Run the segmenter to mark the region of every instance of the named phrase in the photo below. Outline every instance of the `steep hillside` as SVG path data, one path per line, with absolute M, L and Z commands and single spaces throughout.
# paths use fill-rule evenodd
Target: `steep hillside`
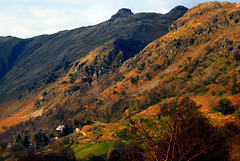
M 62 31 L 58 33 L 50 35 L 44 35 L 24 40 L 23 44 L 17 44 L 6 46 L 6 50 L 0 53 L 0 55 L 6 59 L 5 54 L 8 50 L 12 53 L 10 65 L 6 67 L 5 66 L 1 75 L 0 87 L 1 103 L 9 98 L 9 96 L 17 98 L 25 92 L 30 92 L 42 86 L 42 85 L 54 82 L 56 78 L 55 72 L 61 68 L 67 70 L 72 62 L 87 55 L 90 51 L 114 38 L 118 38 L 137 42 L 140 50 L 147 44 L 159 37 L 167 33 L 167 30 L 171 23 L 183 15 L 188 9 L 182 7 L 173 9 L 171 12 L 177 12 L 180 14 L 172 16 L 154 13 L 141 13 L 133 14 L 129 9 L 122 9 L 109 20 L 94 26 L 82 27 L 77 29 L 66 31 Z M 16 43 L 8 37 L 10 44 Z M 138 51 L 136 53 L 132 53 L 132 55 L 136 54 Z
M 119 83 L 125 87 L 127 93 L 140 94 L 155 88 L 169 88 L 168 91 L 173 96 L 181 95 L 189 93 L 204 95 L 212 95 L 209 92 L 217 88 L 221 94 L 217 96 L 224 95 L 227 91 L 224 92 L 224 88 L 226 84 L 222 85 L 221 80 L 227 79 L 230 82 L 231 75 L 235 72 L 238 78 L 239 62 L 239 22 L 239 4 L 223 3 L 216 3 L 204 3 L 197 6 L 188 11 L 182 18 L 173 23 L 168 34 L 150 44 L 142 51 L 132 59 L 123 64 L 119 71 L 125 76 L 124 80 Z M 126 88 L 133 88 L 133 90 L 127 90 Z
M 228 102 L 229 114 L 232 114 L 239 109 L 239 89 L 235 87 L 239 86 L 239 54 L 240 50 L 239 37 L 240 30 L 239 21 L 239 4 L 212 2 L 214 3 L 204 3 L 197 6 L 188 11 L 182 18 L 173 23 L 168 34 L 150 44 L 133 58 L 125 62 L 115 74 L 98 83 L 98 87 L 103 82 L 107 82 L 114 85 L 101 92 L 95 92 L 95 103 L 80 101 L 84 105 L 90 106 L 92 109 L 97 110 L 103 119 L 115 120 L 125 115 L 125 110 L 133 114 L 149 107 L 160 103 L 160 105 L 168 100 L 184 96 L 188 96 L 202 106 L 201 110 L 207 113 L 220 106 L 225 98 Z M 235 115 L 229 117 L 221 116 L 223 120 L 230 121 L 234 120 Z M 161 109 L 152 109 L 155 113 L 159 113 Z M 77 89 L 75 93 L 81 93 Z M 82 96 L 82 93 L 76 96 Z M 154 107 L 159 108 L 159 106 Z
M 8 127 L 24 120 L 32 116 L 36 116 L 42 113 L 42 108 L 37 108 L 41 111 L 34 112 L 39 105 L 46 104 L 44 109 L 54 106 L 62 99 L 67 99 L 63 96 L 72 91 L 80 90 L 79 85 L 70 86 L 64 82 L 71 80 L 69 84 L 73 84 L 76 79 L 84 80 L 81 88 L 88 87 L 87 83 L 96 80 L 96 77 L 105 73 L 114 73 L 123 62 L 132 57 L 152 41 L 167 33 L 170 25 L 187 11 L 187 8 L 179 6 L 173 9 L 168 14 L 146 13 L 140 13 L 134 14 L 128 9 L 121 9 L 107 21 L 94 26 L 82 27 L 74 30 L 64 31 L 51 35 L 44 35 L 24 40 L 15 39 L 20 42 L 17 42 L 8 49 L 1 53 L 5 59 L 4 52 L 9 51 L 12 60 L 10 65 L 4 71 L 1 77 L 0 86 L 1 104 L 0 108 L 2 112 L 0 115 L 0 120 L 6 121 L 0 125 Z M 73 74 L 68 72 L 72 66 L 80 70 L 81 75 Z M 85 64 L 81 71 L 79 66 Z M 57 80 L 61 80 L 64 79 L 59 85 Z M 53 100 L 58 95 L 59 100 Z M 62 92 L 61 89 L 70 88 Z M 97 53 L 93 57 L 91 53 Z M 46 93 L 47 90 L 47 96 L 41 93 Z M 83 58 L 76 62 L 74 62 L 80 58 Z M 28 114 L 33 112 L 30 116 Z
M 24 118 L 38 115 L 49 108 L 53 108 L 51 114 L 53 118 L 62 116 L 56 123 L 74 116 L 80 120 L 84 120 L 88 119 L 102 121 L 106 122 L 118 120 L 127 113 L 132 114 L 137 113 L 152 106 L 156 108 L 163 103 L 177 97 L 188 96 L 202 106 L 201 110 L 207 112 L 218 105 L 220 100 L 227 97 L 230 101 L 232 110 L 231 114 L 238 110 L 239 102 L 234 100 L 234 97 L 228 97 L 239 92 L 235 87 L 238 86 L 238 82 L 233 80 L 239 80 L 239 33 L 239 4 L 213 2 L 200 4 L 190 10 L 181 18 L 173 23 L 170 28 L 170 32 L 161 38 L 151 43 L 133 58 L 126 60 L 141 48 L 135 40 L 114 39 L 91 51 L 87 56 L 76 61 L 66 75 L 37 93 L 38 95 L 33 98 L 25 98 L 15 107 L 30 107 L 29 112 L 25 112 Z M 18 114 L 22 117 L 22 110 L 4 121 L 11 126 L 11 118 L 19 117 Z M 120 15 L 117 14 L 111 18 L 111 21 Z M 152 109 L 152 111 L 160 112 L 159 109 Z M 67 114 L 68 109 L 71 115 Z M 130 11 L 126 11 L 128 15 Z M 65 110 L 65 114 L 61 113 Z

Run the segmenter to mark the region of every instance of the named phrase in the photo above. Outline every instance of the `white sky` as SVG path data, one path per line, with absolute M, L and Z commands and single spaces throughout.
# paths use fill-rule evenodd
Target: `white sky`
M 121 8 L 127 8 L 131 9 L 133 13 L 142 12 L 152 12 L 165 13 L 178 5 L 182 5 L 186 7 L 190 8 L 201 2 L 205 2 L 207 0 L 171 0 L 170 2 L 167 0 L 0 0 L 0 36 L 6 36 L 10 35 L 22 38 L 27 38 L 43 34 L 49 34 L 57 32 L 63 30 L 77 28 L 83 26 L 93 25 L 101 22 L 107 20 Z M 230 2 L 235 2 L 239 4 L 240 0 L 227 0 Z

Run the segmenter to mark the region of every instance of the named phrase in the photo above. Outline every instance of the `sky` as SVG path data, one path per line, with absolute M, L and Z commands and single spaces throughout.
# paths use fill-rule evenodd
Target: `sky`
M 190 8 L 198 4 L 207 1 L 205 0 L 171 0 L 170 2 L 167 0 L 0 0 L 0 36 L 13 36 L 21 38 L 28 38 L 39 35 L 46 34 L 50 34 L 55 33 L 59 31 L 72 29 L 84 26 L 94 25 L 107 20 L 121 8 L 127 8 L 131 9 L 133 13 L 144 12 L 149 12 L 166 13 L 176 6 L 181 5 Z M 230 2 L 234 2 L 239 3 L 240 0 L 227 0 Z

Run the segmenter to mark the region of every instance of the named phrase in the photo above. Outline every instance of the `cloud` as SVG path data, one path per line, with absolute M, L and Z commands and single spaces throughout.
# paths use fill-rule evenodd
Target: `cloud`
M 83 26 L 93 25 L 99 23 L 108 19 L 114 14 L 121 8 L 130 8 L 134 13 L 139 12 L 151 12 L 166 13 L 172 8 L 178 5 L 184 5 L 190 7 L 206 0 L 193 1 L 187 0 L 174 0 L 170 1 L 162 0 L 105 0 L 98 1 L 100 0 L 1 0 L 0 3 L 0 36 L 5 36 L 10 35 L 19 37 L 26 38 L 43 34 L 50 34 L 62 30 L 71 29 Z
M 62 30 L 71 29 L 83 26 L 93 25 L 109 19 L 115 11 L 111 10 L 111 6 L 104 6 L 104 4 L 88 4 L 82 3 L 86 0 L 81 1 L 81 3 L 78 1 L 69 1 L 70 3 L 64 0 L 60 1 L 52 0 L 48 1 L 48 5 L 44 6 L 37 3 L 30 4 L 31 0 L 27 1 L 21 0 L 21 4 L 17 5 L 8 5 L 9 1 L 2 5 L 1 4 L 3 2 L 0 2 L 0 19 L 1 24 L 0 29 L 0 35 L 3 36 L 11 35 L 23 38 L 26 38 L 43 34 L 50 34 Z M 64 3 L 59 5 L 55 4 L 49 4 L 53 2 Z M 18 2 L 15 0 L 16 4 Z M 13 0 L 9 0 L 12 2 Z

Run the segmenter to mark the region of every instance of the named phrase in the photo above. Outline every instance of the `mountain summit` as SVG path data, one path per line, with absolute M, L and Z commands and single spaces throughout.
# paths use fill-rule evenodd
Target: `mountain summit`
M 115 14 L 111 17 L 111 21 L 112 20 L 117 18 L 128 17 L 134 14 L 131 10 L 126 8 L 123 8 L 121 9 Z
M 183 13 L 187 12 L 188 10 L 189 9 L 183 6 L 180 5 L 176 7 L 171 10 L 170 11 L 170 12 L 166 14 L 167 16 L 167 17 L 171 18 L 175 18 L 183 16 Z

